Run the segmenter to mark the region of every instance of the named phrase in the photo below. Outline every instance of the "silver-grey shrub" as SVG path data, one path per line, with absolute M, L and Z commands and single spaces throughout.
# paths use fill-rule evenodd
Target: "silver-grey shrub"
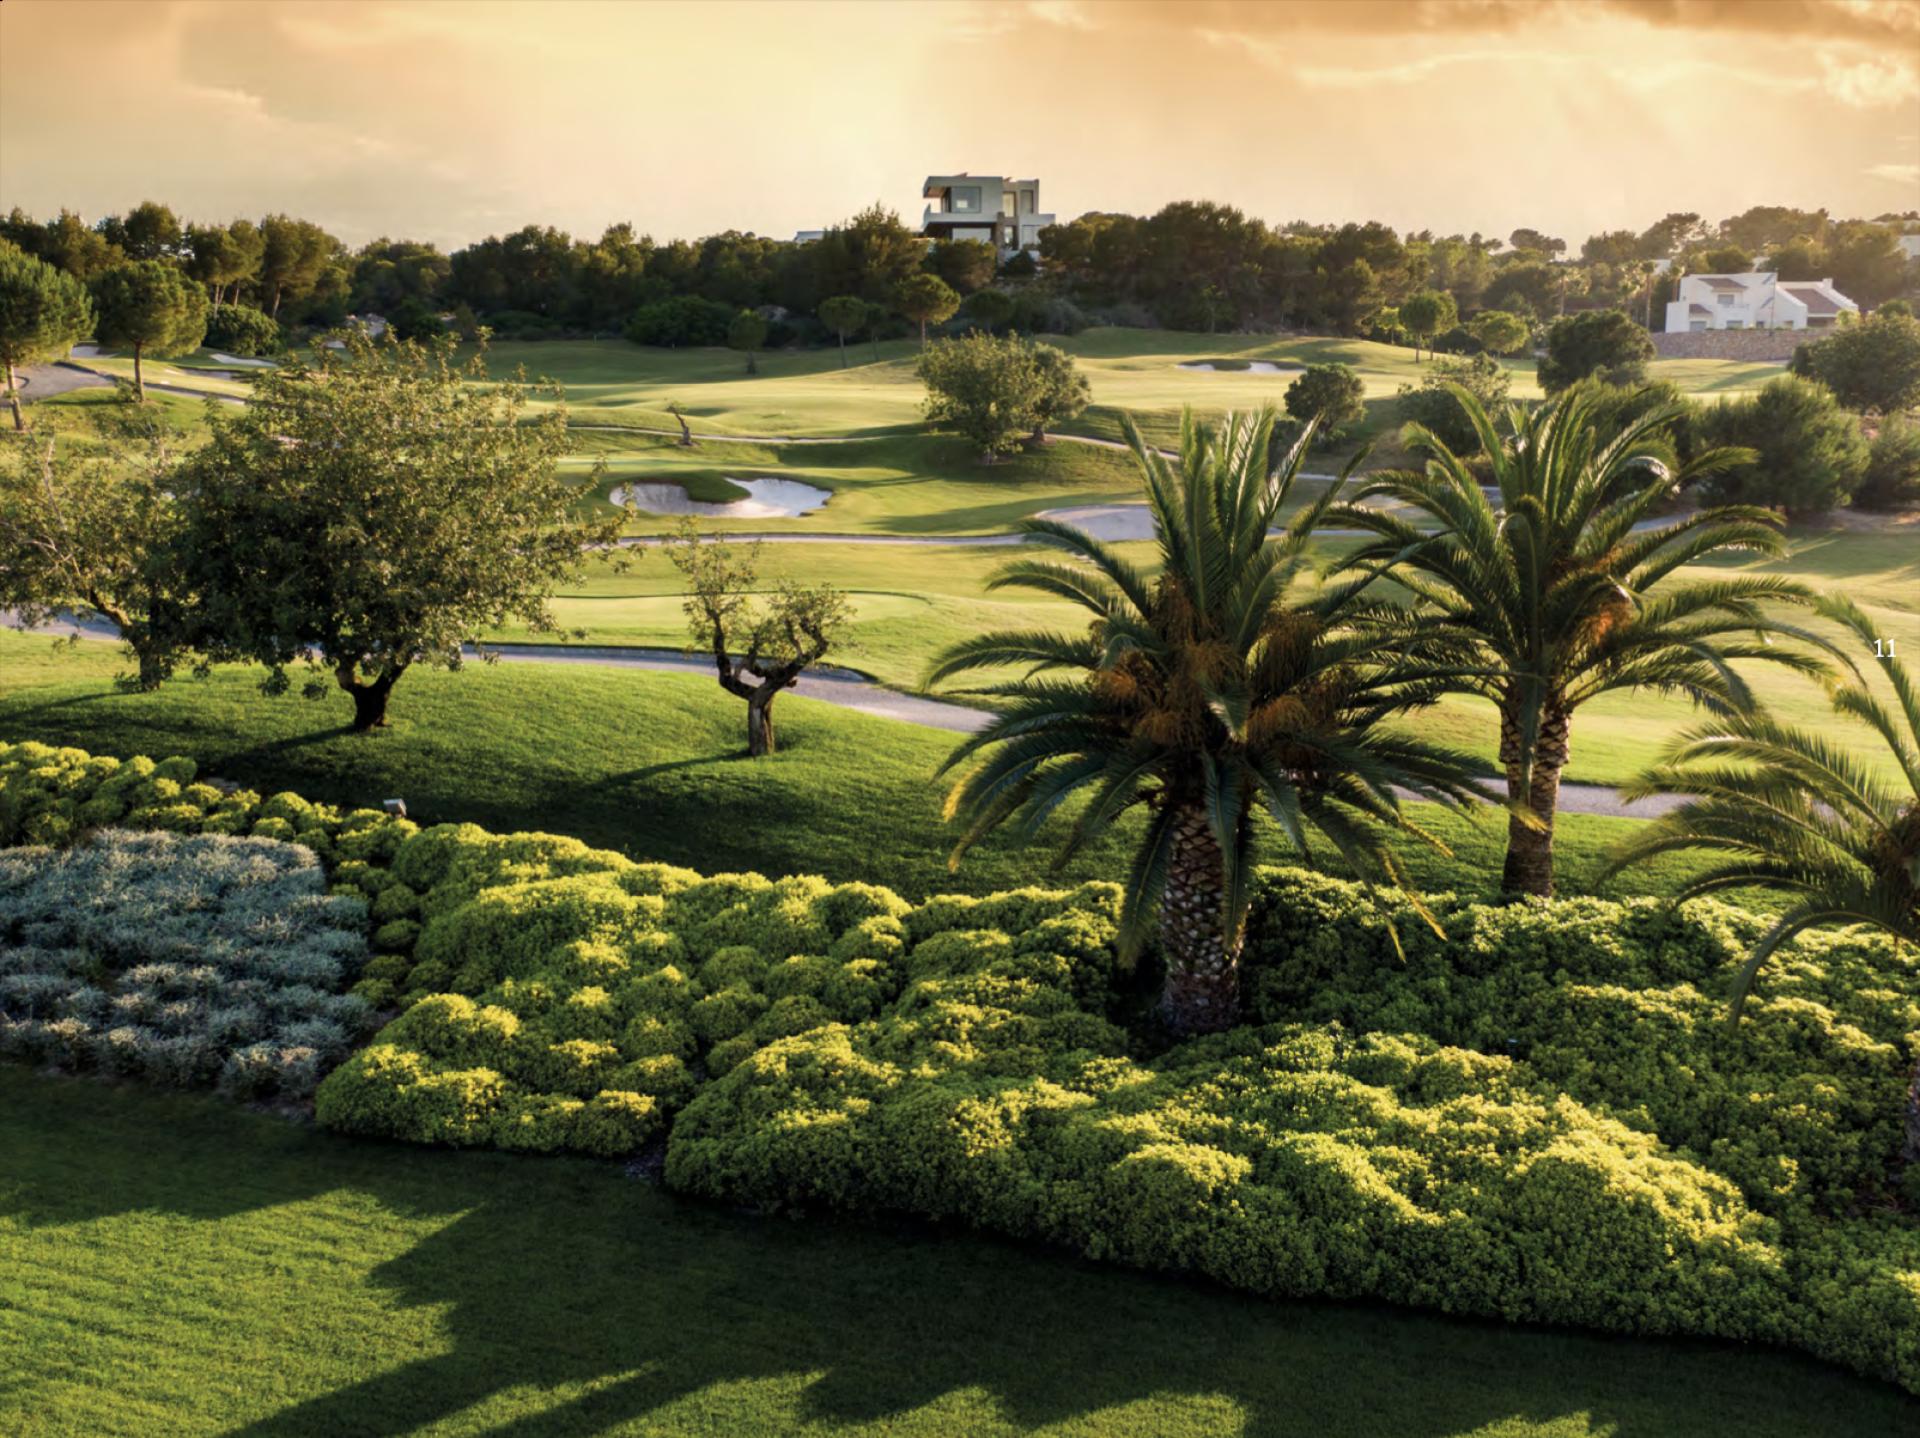
M 211 1085 L 242 1098 L 301 1098 L 373 1025 L 365 1000 L 346 992 L 367 959 L 365 906 L 356 900 L 328 896 L 324 872 L 310 850 L 272 839 L 109 831 L 66 851 L 37 847 L 0 850 L 0 1056 L 105 1071 L 184 1088 Z

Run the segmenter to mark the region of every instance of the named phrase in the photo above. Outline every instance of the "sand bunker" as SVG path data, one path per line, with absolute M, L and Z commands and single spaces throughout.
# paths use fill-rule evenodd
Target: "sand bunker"
M 748 498 L 724 502 L 701 501 L 690 498 L 682 486 L 669 483 L 639 483 L 616 486 L 609 495 L 614 504 L 629 504 L 651 514 L 730 518 L 798 517 L 822 508 L 831 497 L 831 491 L 795 480 L 769 478 L 741 480 L 728 477 L 729 482 L 748 492 Z
M 1218 364 L 1204 361 L 1177 362 L 1176 368 L 1186 371 L 1229 373 L 1247 373 L 1272 375 L 1301 373 L 1300 367 L 1280 364 L 1269 361 L 1250 361 L 1244 367 Z

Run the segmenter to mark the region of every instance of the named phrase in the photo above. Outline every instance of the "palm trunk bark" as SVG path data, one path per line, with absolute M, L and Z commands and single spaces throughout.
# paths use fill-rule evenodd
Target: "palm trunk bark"
M 1552 702 L 1545 708 L 1532 756 L 1530 783 L 1522 784 L 1520 733 L 1515 702 L 1502 704 L 1501 760 L 1506 770 L 1508 801 L 1528 807 L 1539 822 L 1533 825 L 1516 816 L 1510 816 L 1508 843 L 1501 886 L 1505 893 L 1552 897 L 1554 890 L 1553 851 L 1555 818 L 1560 778 L 1570 756 L 1570 714 Z
M 1239 1008 L 1239 956 L 1245 934 L 1224 931 L 1225 859 L 1199 804 L 1180 804 L 1173 819 L 1172 850 L 1160 907 L 1160 934 L 1168 966 L 1161 1007 L 1170 1029 L 1181 1034 L 1217 1032 L 1233 1025 Z

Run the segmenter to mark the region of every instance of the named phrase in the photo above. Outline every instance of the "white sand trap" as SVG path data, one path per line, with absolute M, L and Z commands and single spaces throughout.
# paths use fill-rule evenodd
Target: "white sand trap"
M 218 352 L 210 352 L 211 358 L 229 366 L 245 368 L 270 368 L 277 367 L 276 362 L 268 359 L 237 357 Z
M 1211 362 L 1178 362 L 1176 368 L 1187 371 L 1227 373 L 1277 374 L 1296 374 L 1301 372 L 1300 367 L 1261 360 L 1251 361 L 1242 369 L 1221 366 Z
M 768 478 L 743 480 L 727 477 L 729 482 L 747 491 L 749 498 L 725 502 L 693 501 L 681 485 L 666 483 L 641 483 L 616 486 L 608 496 L 615 505 L 628 504 L 651 514 L 730 518 L 798 517 L 822 508 L 831 497 L 831 491 L 794 480 Z

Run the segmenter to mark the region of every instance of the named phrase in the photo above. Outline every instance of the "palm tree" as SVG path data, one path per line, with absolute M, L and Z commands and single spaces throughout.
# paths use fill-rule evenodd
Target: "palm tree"
M 1177 463 L 1145 443 L 1130 418 L 1125 426 L 1159 533 L 1162 573 L 1152 579 L 1109 546 L 1064 523 L 1034 519 L 1022 525 L 1028 538 L 1065 556 L 1016 560 L 999 570 L 991 587 L 1020 587 L 1078 604 L 1092 615 L 1084 634 L 1036 631 L 987 634 L 954 645 L 932 663 L 928 685 L 966 671 L 1025 665 L 1025 677 L 976 689 L 1001 704 L 989 726 L 956 748 L 941 772 L 965 765 L 946 807 L 968 825 L 952 858 L 1007 821 L 1028 838 L 1073 795 L 1085 796 L 1057 859 L 1062 863 L 1136 805 L 1151 814 L 1124 888 L 1121 949 L 1133 957 L 1156 926 L 1168 964 L 1162 1010 L 1175 1032 L 1218 1030 L 1233 1023 L 1255 840 L 1254 811 L 1261 806 L 1295 851 L 1310 858 L 1312 833 L 1364 880 L 1406 881 L 1388 840 L 1395 830 L 1433 841 L 1402 812 L 1403 795 L 1460 806 L 1474 798 L 1466 757 L 1385 728 L 1380 720 L 1438 697 L 1443 682 L 1423 654 L 1428 621 L 1365 597 L 1371 577 L 1308 589 L 1308 547 L 1346 476 L 1275 535 L 1270 531 L 1293 490 L 1314 424 L 1270 472 L 1271 407 L 1254 417 L 1232 414 L 1216 429 L 1184 415 Z
M 1681 736 L 1662 761 L 1630 786 L 1630 793 L 1672 792 L 1692 796 L 1686 804 L 1650 824 L 1614 854 L 1609 873 L 1670 851 L 1708 848 L 1730 856 L 1725 864 L 1692 880 L 1679 899 L 1749 886 L 1783 890 L 1794 900 L 1756 945 L 1733 985 L 1732 1016 L 1737 1020 L 1760 969 L 1781 946 L 1803 930 L 1827 924 L 1870 924 L 1905 944 L 1920 944 L 1920 689 L 1868 618 L 1845 597 L 1818 599 L 1815 611 L 1845 626 L 1876 660 L 1892 689 L 1895 705 L 1887 705 L 1856 678 L 1833 688 L 1830 701 L 1837 715 L 1868 724 L 1888 746 L 1898 778 L 1889 782 L 1821 734 L 1784 726 L 1761 713 L 1734 715 Z M 1909 1093 L 1902 1162 L 1920 1164 L 1920 1070 L 1917 1063 Z
M 1420 470 L 1381 472 L 1336 517 L 1378 535 L 1348 558 L 1349 570 L 1387 570 L 1456 631 L 1465 645 L 1457 690 L 1493 700 L 1500 718 L 1499 760 L 1505 772 L 1510 820 L 1502 887 L 1508 892 L 1551 896 L 1554 819 L 1561 773 L 1569 761 L 1572 721 L 1580 705 L 1621 688 L 1683 695 L 1719 714 L 1750 709 L 1753 696 L 1731 661 L 1763 658 L 1810 674 L 1827 672 L 1818 656 L 1772 646 L 1772 635 L 1788 635 L 1827 647 L 1818 637 L 1766 617 L 1764 605 L 1810 600 L 1806 587 L 1780 577 L 1734 576 L 1678 581 L 1675 571 L 1702 558 L 1739 550 L 1772 556 L 1785 550 L 1779 518 L 1758 507 L 1720 507 L 1662 524 L 1653 517 L 1688 482 L 1746 457 L 1747 451 L 1720 448 L 1677 467 L 1664 434 L 1679 414 L 1675 406 L 1654 407 L 1602 442 L 1585 396 L 1572 392 L 1531 412 L 1511 406 L 1504 437 L 1474 395 L 1449 386 L 1477 433 L 1494 482 L 1485 490 L 1466 460 L 1424 426 L 1408 425 L 1404 443 L 1426 462 Z M 1376 496 L 1394 501 L 1398 512 L 1363 505 Z

